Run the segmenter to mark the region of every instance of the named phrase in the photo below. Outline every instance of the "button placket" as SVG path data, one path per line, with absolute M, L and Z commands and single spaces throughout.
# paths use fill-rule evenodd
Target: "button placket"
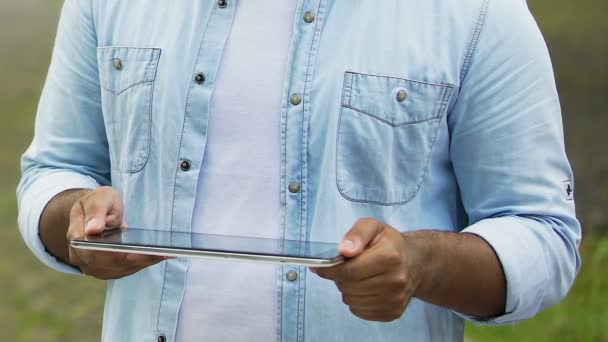
M 325 0 L 303 0 L 297 14 L 297 32 L 290 49 L 292 53 L 288 59 L 294 63 L 288 66 L 289 72 L 286 93 L 286 108 L 285 113 L 282 117 L 282 166 L 284 171 L 282 175 L 284 207 L 284 228 L 283 239 L 301 241 L 307 238 L 307 195 L 306 191 L 307 177 L 308 134 L 309 106 L 308 102 L 317 49 L 319 42 L 325 4 Z M 303 341 L 304 309 L 306 286 L 306 269 L 284 266 L 282 270 L 281 313 L 281 340 L 298 341 Z M 301 252 L 300 248 L 290 244 L 287 250 L 296 253 Z
M 210 2 L 210 8 L 205 9 L 194 7 L 202 21 L 205 13 L 210 10 L 214 12 L 205 24 L 193 33 L 192 42 L 188 44 L 189 48 L 199 50 L 193 55 L 194 60 L 184 60 L 185 63 L 195 62 L 189 78 L 189 87 L 183 108 L 184 112 L 182 119 L 175 112 L 176 120 L 182 120 L 179 144 L 179 148 L 176 152 L 175 180 L 171 180 L 173 184 L 173 197 L 166 200 L 171 201 L 170 230 L 190 230 L 192 215 L 184 215 L 184 213 L 191 212 L 195 197 L 198 172 L 194 172 L 195 166 L 200 165 L 205 147 L 208 128 L 208 111 L 214 78 L 220 64 L 222 51 L 229 34 L 234 15 L 234 6 L 226 2 L 226 8 L 219 10 L 217 2 Z M 174 340 L 174 334 L 168 332 L 175 332 L 178 324 L 179 309 L 185 283 L 188 260 L 173 259 L 166 263 L 164 276 L 162 272 L 158 311 L 156 323 L 156 341 L 164 342 Z M 175 243 L 179 241 L 181 235 L 172 234 L 171 241 Z

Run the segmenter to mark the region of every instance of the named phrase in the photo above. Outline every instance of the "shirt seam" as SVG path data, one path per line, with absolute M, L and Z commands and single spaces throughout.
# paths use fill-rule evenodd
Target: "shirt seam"
M 462 83 L 466 77 L 470 69 L 472 58 L 479 44 L 480 36 L 484 27 L 487 16 L 489 4 L 489 0 L 482 0 L 482 4 L 479 12 L 476 27 L 470 42 L 461 67 L 460 82 Z

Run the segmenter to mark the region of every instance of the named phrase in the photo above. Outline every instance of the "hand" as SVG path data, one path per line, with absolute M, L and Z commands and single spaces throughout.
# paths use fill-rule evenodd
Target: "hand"
M 340 253 L 348 259 L 339 265 L 328 268 L 314 268 L 310 270 L 323 278 L 334 281 L 337 287 L 341 291 L 343 301 L 354 315 L 367 320 L 388 322 L 401 317 L 420 282 L 419 270 L 415 248 L 410 249 L 401 233 L 389 226 L 373 219 L 362 219 L 357 221 L 344 238 L 339 247 Z
M 103 187 L 96 190 L 88 192 L 75 202 L 70 211 L 70 224 L 66 236 L 68 243 L 73 238 L 100 234 L 106 230 L 118 228 L 126 229 L 127 225 L 123 218 L 124 207 L 119 193 L 111 187 Z M 167 259 L 166 257 L 144 255 L 86 250 L 69 247 L 69 260 L 71 264 L 79 268 L 85 274 L 101 279 L 118 279 L 132 274 L 142 269 Z

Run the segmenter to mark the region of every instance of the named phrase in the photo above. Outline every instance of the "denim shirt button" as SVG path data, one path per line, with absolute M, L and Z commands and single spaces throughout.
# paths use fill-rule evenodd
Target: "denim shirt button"
M 407 96 L 407 92 L 404 90 L 399 90 L 397 93 L 396 98 L 398 102 L 404 102 L 406 100 Z
M 293 94 L 290 98 L 290 103 L 293 105 L 298 105 L 300 104 L 302 99 L 300 95 L 298 94 Z
M 166 342 L 166 336 L 163 334 L 159 335 L 158 334 L 157 341 L 158 342 Z
M 303 19 L 306 23 L 312 23 L 314 21 L 315 15 L 311 12 L 309 11 L 304 14 Z
M 288 188 L 291 193 L 296 193 L 300 192 L 301 188 L 301 187 L 300 183 L 294 181 L 290 183 Z
M 227 0 L 218 0 L 218 2 L 217 3 L 219 8 L 225 8 L 227 5 Z
M 296 271 L 290 270 L 292 271 L 287 272 L 286 277 L 288 281 L 295 281 L 297 279 L 298 275 Z
M 180 169 L 185 172 L 185 171 L 189 171 L 191 167 L 191 163 L 190 162 L 186 160 L 182 160 L 180 163 Z
M 197 84 L 199 84 L 199 85 L 204 83 L 206 78 L 204 74 L 203 73 L 199 73 L 195 75 L 194 79 Z
M 117 58 L 116 57 L 113 61 L 113 65 L 116 71 L 117 69 L 118 71 L 122 69 L 122 63 L 121 59 Z

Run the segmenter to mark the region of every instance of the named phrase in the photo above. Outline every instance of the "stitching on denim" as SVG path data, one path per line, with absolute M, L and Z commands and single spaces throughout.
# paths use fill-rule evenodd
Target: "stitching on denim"
M 281 129 L 280 135 L 281 141 L 281 165 L 280 169 L 281 177 L 281 190 L 286 188 L 287 184 L 287 126 L 289 105 L 287 104 L 292 82 L 293 74 L 291 67 L 294 57 L 297 53 L 297 48 L 300 41 L 299 36 L 301 22 L 294 19 L 292 37 L 289 50 L 288 65 L 283 86 L 283 98 L 288 99 L 282 102 L 281 121 L 280 125 Z M 277 320 L 276 337 L 278 342 L 283 341 L 283 301 L 284 283 L 283 279 L 286 266 L 281 266 L 278 272 L 278 285 Z M 280 190 L 281 212 L 281 224 L 280 228 L 283 239 L 280 246 L 284 248 L 283 240 L 285 239 L 287 232 L 286 226 L 287 224 L 287 195 L 285 191 Z M 304 0 L 299 0 L 298 3 L 295 16 L 298 17 L 303 10 Z
M 150 83 L 150 89 L 144 92 L 144 96 L 148 96 L 148 114 L 147 112 L 148 120 L 148 135 L 146 144 L 143 148 L 143 152 L 145 156 L 132 161 L 128 160 L 131 153 L 129 153 L 121 158 L 115 153 L 109 152 L 115 155 L 114 161 L 116 165 L 111 168 L 119 174 L 133 174 L 141 171 L 147 162 L 149 155 L 149 147 L 151 136 L 151 118 L 153 105 L 152 100 L 153 102 L 154 82 L 144 82 L 146 83 Z M 112 129 L 113 136 L 116 135 L 116 129 Z M 129 165 L 133 163 L 133 166 Z
M 277 290 L 276 288 L 277 296 L 276 302 L 277 308 L 275 315 L 276 321 L 275 334 L 275 338 L 277 342 L 281 342 L 281 336 L 282 312 L 281 307 L 282 309 L 282 288 L 283 270 L 283 266 L 276 267 L 277 285 Z
M 381 78 L 398 80 L 407 82 L 412 83 L 425 85 L 438 86 L 450 87 L 454 87 L 454 84 L 444 83 L 430 82 L 414 80 L 406 78 L 391 76 L 377 74 L 357 72 L 350 70 L 349 70 L 345 72 L 354 75 L 352 76 L 374 77 Z
M 153 49 L 147 67 L 146 76 L 146 80 L 151 82 L 155 81 L 159 63 L 160 62 L 161 50 L 159 49 Z
M 441 114 L 439 110 L 437 115 L 430 118 L 423 119 L 414 121 L 410 121 L 403 123 L 395 124 L 388 121 L 380 117 L 365 111 L 353 107 L 349 105 L 343 105 L 343 107 L 347 108 L 362 114 L 373 118 L 384 123 L 393 127 L 399 127 L 417 124 L 422 123 L 440 118 Z M 444 106 L 443 105 L 443 99 L 441 103 L 440 102 L 440 107 Z
M 315 70 L 315 64 L 322 30 L 324 26 L 324 22 L 323 18 L 325 6 L 325 0 L 320 0 L 317 10 L 317 20 L 316 20 L 308 58 L 307 69 L 304 82 L 303 105 L 303 135 L 302 158 L 303 163 L 301 168 L 302 172 L 302 183 L 306 185 L 307 178 L 308 152 L 308 137 L 310 114 L 310 95 L 312 84 L 313 75 Z M 307 222 L 305 212 L 305 208 L 307 208 L 307 200 L 306 195 L 307 193 L 306 186 L 304 186 L 301 195 L 302 200 L 301 211 L 301 231 L 304 227 L 304 233 L 308 236 Z M 300 234 L 300 239 L 302 239 L 302 231 Z
M 342 134 L 342 127 L 341 123 L 343 114 L 343 110 L 344 106 L 341 104 L 339 111 L 338 121 L 337 125 L 336 146 L 335 168 L 336 170 L 336 185 L 340 194 L 346 199 L 351 200 L 343 191 L 343 187 L 341 185 L 342 181 L 340 175 L 339 166 L 341 163 L 341 155 L 340 153 L 341 149 L 340 138 Z
M 136 46 L 120 45 L 109 45 L 107 46 L 99 46 L 98 45 L 97 50 L 103 51 L 118 50 L 160 50 L 160 48 L 156 47 L 149 46 L 149 47 Z
M 351 77 L 352 73 L 347 71 L 348 72 L 344 72 L 343 77 L 342 91 L 341 98 L 341 105 L 345 105 L 350 103 L 350 88 L 347 84 L 349 79 L 351 79 Z
M 420 189 L 430 164 L 431 156 L 436 146 L 438 135 L 439 137 L 440 126 L 438 121 L 436 125 L 435 132 L 433 139 L 432 139 L 429 151 L 426 156 L 426 163 L 422 172 L 418 180 L 418 185 L 412 197 L 412 198 L 416 196 Z M 440 120 L 444 116 L 447 106 L 447 101 L 451 95 L 452 91 L 451 89 L 446 89 L 444 95 L 444 101 L 445 105 L 444 105 L 442 110 Z M 449 93 L 450 96 L 448 96 L 448 91 Z
M 312 83 L 312 76 L 314 72 L 314 64 L 317 55 L 321 32 L 323 27 L 322 23 L 323 11 L 323 0 L 321 0 L 317 8 L 317 18 L 314 29 L 309 51 L 307 66 L 304 82 L 303 100 L 302 133 L 301 160 L 301 166 L 300 170 L 301 176 L 302 190 L 299 195 L 300 197 L 300 240 L 302 239 L 302 235 L 306 236 L 309 234 L 307 224 L 306 212 L 308 203 L 306 199 L 307 193 L 306 187 L 307 183 L 308 135 L 308 127 L 310 116 L 310 90 Z M 304 326 L 305 286 L 305 274 L 300 267 L 300 276 L 298 280 L 299 289 L 298 294 L 298 315 L 296 323 L 297 333 L 297 339 L 301 342 L 304 338 Z
M 147 83 L 153 83 L 153 81 L 149 81 L 143 80 L 138 82 L 137 82 L 130 85 L 124 89 L 119 90 L 121 91 L 116 91 L 109 88 L 105 86 L 101 85 L 101 88 L 115 95 L 120 95 L 130 89 L 139 85 Z
M 460 82 L 462 83 L 464 79 L 468 73 L 473 55 L 478 45 L 480 35 L 485 23 L 488 11 L 489 4 L 489 0 L 483 0 L 481 6 L 480 12 L 479 13 L 476 27 L 470 42 L 464 59 L 461 68 Z
M 339 192 L 343 197 L 348 199 L 343 192 L 340 184 L 341 182 L 339 174 L 339 170 L 338 166 L 340 165 L 340 147 L 341 125 L 344 105 L 343 100 L 339 107 L 339 111 L 336 130 L 337 131 L 335 144 L 336 148 L 335 162 L 336 178 L 336 186 Z M 345 72 L 343 78 L 342 96 L 344 99 L 344 93 L 346 88 L 347 78 L 347 74 L 353 74 L 349 72 Z
M 151 64 L 154 53 L 153 51 L 152 56 L 148 56 L 145 67 L 144 74 L 144 81 L 149 81 L 148 78 L 149 80 L 150 64 Z
M 147 163 L 149 159 L 151 146 L 151 137 L 152 119 L 153 107 L 154 95 L 155 83 L 151 81 L 149 102 L 148 109 L 148 120 L 147 124 L 148 126 L 147 139 L 145 139 L 144 156 L 141 161 L 137 161 L 138 165 L 137 166 L 133 165 L 134 169 L 129 173 L 136 173 L 140 171 L 144 168 Z
M 349 104 L 351 103 L 352 95 L 352 89 L 354 80 L 354 76 L 353 73 L 347 73 L 348 77 L 346 78 L 345 76 L 344 89 L 345 87 L 343 97 L 344 97 L 343 102 L 343 104 Z

